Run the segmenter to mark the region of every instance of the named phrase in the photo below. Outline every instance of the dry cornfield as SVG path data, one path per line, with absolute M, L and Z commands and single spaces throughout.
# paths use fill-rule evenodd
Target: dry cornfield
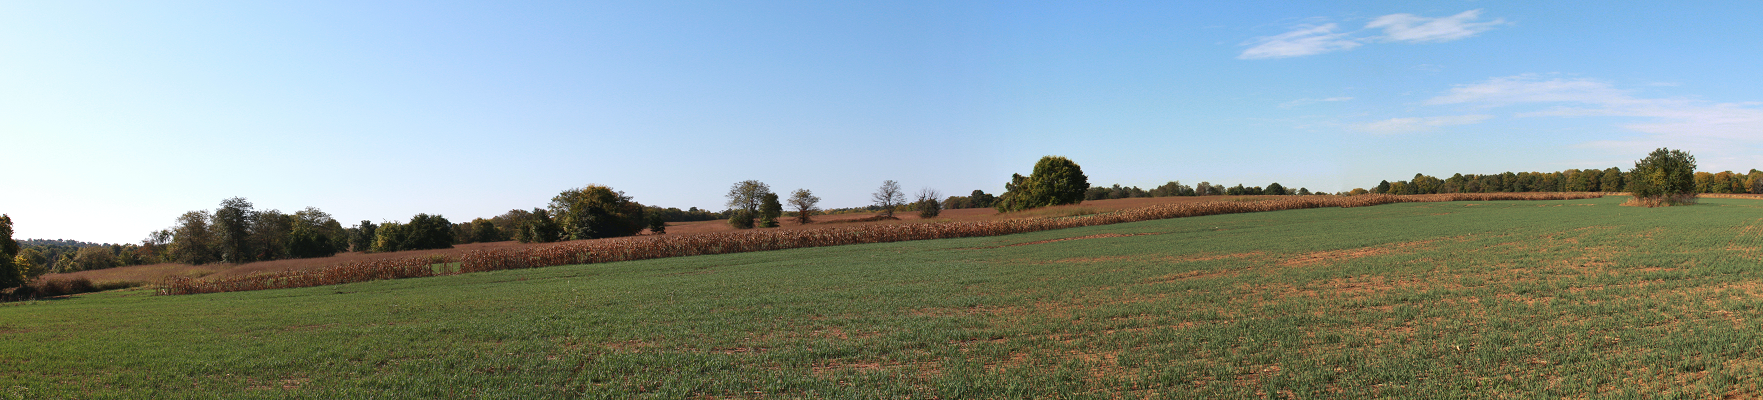
M 174 278 L 163 284 L 159 294 L 193 294 L 318 286 L 386 279 L 410 278 L 462 273 L 674 257 L 902 241 L 992 236 L 1172 218 L 1330 207 L 1358 207 L 1410 202 L 1525 200 L 1566 200 L 1602 197 L 1600 193 L 1466 193 L 1421 195 L 1299 196 L 1267 200 L 1176 203 L 1081 216 L 1021 218 L 1004 220 L 894 225 L 841 226 L 793 230 L 756 230 L 683 236 L 647 236 L 585 242 L 563 243 L 550 246 L 466 252 L 454 267 L 452 258 L 433 256 L 348 263 L 320 269 L 267 273 L 210 280 Z

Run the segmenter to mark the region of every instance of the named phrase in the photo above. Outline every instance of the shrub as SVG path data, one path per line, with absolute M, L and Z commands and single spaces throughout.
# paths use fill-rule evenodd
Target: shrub
M 779 226 L 777 219 L 781 217 L 783 208 L 778 195 L 774 193 L 765 193 L 762 197 L 760 209 L 760 222 L 759 226 L 765 228 L 775 228 Z
M 999 197 L 999 202 L 996 207 L 1002 212 L 1017 211 L 1038 207 L 1081 203 L 1090 186 L 1079 165 L 1065 157 L 1053 156 L 1045 156 L 1037 162 L 1030 176 L 1013 175 L 1012 182 L 1006 184 L 1006 192 Z
M 1684 151 L 1659 148 L 1637 162 L 1626 185 L 1636 199 L 1623 204 L 1653 207 L 1694 203 L 1696 193 L 1695 186 L 1696 159 Z
M 915 204 L 921 218 L 928 219 L 937 217 L 940 213 L 942 206 L 937 198 L 941 196 L 939 192 L 933 189 L 925 188 L 918 192 Z
M 666 221 L 664 216 L 660 213 L 647 213 L 647 226 L 652 234 L 665 234 L 666 226 Z
M 755 224 L 752 212 L 738 209 L 733 211 L 728 223 L 733 227 L 737 229 L 753 229 Z
M 441 216 L 418 213 L 409 223 L 402 224 L 391 222 L 385 223 L 376 229 L 376 238 L 373 245 L 373 251 L 382 252 L 413 250 L 451 248 L 454 241 L 452 224 Z
M 629 236 L 640 232 L 645 226 L 643 205 L 633 201 L 622 192 L 616 192 L 606 186 L 590 185 L 585 187 L 567 190 L 554 197 L 548 207 L 557 220 L 557 224 L 561 226 L 565 237 L 570 240 L 577 240 Z

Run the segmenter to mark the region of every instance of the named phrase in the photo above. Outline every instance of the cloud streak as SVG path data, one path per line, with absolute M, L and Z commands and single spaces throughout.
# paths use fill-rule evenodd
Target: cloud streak
M 1432 131 L 1438 128 L 1447 126 L 1477 124 L 1494 117 L 1490 115 L 1477 114 L 1469 115 L 1426 117 L 1395 118 L 1367 123 L 1351 125 L 1352 129 L 1368 133 L 1390 135 Z
M 1449 17 L 1435 18 L 1428 18 L 1410 14 L 1394 14 L 1378 17 L 1366 25 L 1365 29 L 1382 29 L 1384 33 L 1382 40 L 1417 43 L 1434 43 L 1452 41 L 1471 37 L 1506 23 L 1502 18 L 1484 22 L 1475 22 L 1479 17 L 1482 10 L 1478 9 L 1463 12 Z
M 1490 21 L 1478 22 L 1482 10 L 1478 9 L 1463 12 L 1449 17 L 1431 18 L 1402 13 L 1386 15 L 1376 18 L 1359 30 L 1348 32 L 1335 32 L 1339 25 L 1332 23 L 1314 26 L 1304 25 L 1282 34 L 1256 38 L 1243 44 L 1251 46 L 1238 55 L 1237 59 L 1262 59 L 1299 57 L 1353 49 L 1374 42 L 1438 43 L 1468 38 L 1507 23 L 1504 19 L 1497 18 Z M 1382 35 L 1361 35 L 1360 32 L 1381 30 Z
M 1612 151 L 1638 154 L 1658 147 L 1691 148 L 1709 154 L 1711 160 L 1730 160 L 1734 163 L 1754 163 L 1763 161 L 1763 156 L 1756 155 L 1763 144 L 1763 103 L 1721 103 L 1679 98 L 1649 98 L 1637 96 L 1610 83 L 1591 79 L 1549 79 L 1536 74 L 1491 78 L 1484 82 L 1454 86 L 1444 94 L 1425 101 L 1429 105 L 1464 105 L 1490 108 L 1523 105 L 1553 107 L 1540 110 L 1515 113 L 1521 118 L 1560 117 L 1625 117 L 1642 119 L 1636 122 L 1616 124 L 1619 128 L 1641 134 L 1638 138 L 1619 140 L 1604 140 L 1582 143 L 1582 147 L 1600 148 Z
M 1319 26 L 1302 28 L 1283 34 L 1256 39 L 1257 45 L 1244 51 L 1238 58 L 1245 59 L 1280 58 L 1305 56 L 1349 49 L 1363 45 L 1358 40 L 1347 38 L 1348 33 L 1333 33 L 1338 25 L 1331 23 Z
M 1353 100 L 1353 97 L 1331 97 L 1329 98 L 1317 99 L 1307 98 L 1299 99 L 1284 103 L 1278 106 L 1284 108 L 1289 108 L 1324 102 L 1337 102 Z

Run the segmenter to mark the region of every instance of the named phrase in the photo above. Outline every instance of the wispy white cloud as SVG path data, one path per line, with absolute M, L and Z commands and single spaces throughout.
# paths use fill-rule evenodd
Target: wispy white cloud
M 1626 101 L 1630 98 L 1626 92 L 1616 89 L 1608 83 L 1586 79 L 1558 79 L 1541 80 L 1539 75 L 1529 74 L 1507 77 L 1497 77 L 1481 83 L 1454 86 L 1446 94 L 1427 100 L 1424 104 L 1433 105 L 1473 103 L 1495 106 L 1532 102 L 1575 102 L 1599 104 Z
M 1294 107 L 1317 103 L 1324 102 L 1336 102 L 1353 100 L 1353 97 L 1329 97 L 1331 98 L 1315 99 L 1307 98 L 1299 99 L 1280 104 L 1279 107 L 1286 108 Z
M 1311 55 L 1354 48 L 1363 44 L 1356 40 L 1345 38 L 1348 33 L 1333 33 L 1338 25 L 1330 23 L 1319 26 L 1301 28 L 1284 34 L 1259 38 L 1251 42 L 1257 44 L 1238 55 L 1240 59 L 1284 58 Z
M 1431 131 L 1441 127 L 1459 125 L 1465 125 L 1481 123 L 1494 117 L 1490 115 L 1476 114 L 1470 115 L 1423 117 L 1395 118 L 1367 123 L 1351 125 L 1351 129 L 1376 134 L 1399 134 Z
M 1336 32 L 1338 24 L 1304 25 L 1282 34 L 1257 38 L 1244 43 L 1251 47 L 1243 51 L 1237 58 L 1242 59 L 1260 59 L 1298 57 L 1352 49 L 1370 42 L 1391 42 L 1432 43 L 1453 41 L 1470 37 L 1507 23 L 1504 19 L 1497 18 L 1490 21 L 1478 22 L 1482 9 L 1466 11 L 1449 17 L 1430 18 L 1409 14 L 1391 14 L 1376 18 L 1359 30 L 1348 32 Z M 1382 30 L 1382 35 L 1361 35 L 1360 32 Z
M 1763 102 L 1720 103 L 1680 98 L 1643 98 L 1607 82 L 1588 79 L 1547 78 L 1540 75 L 1529 74 L 1507 77 L 1496 77 L 1480 83 L 1454 86 L 1447 93 L 1425 101 L 1430 105 L 1467 105 L 1489 107 L 1516 105 L 1555 106 L 1541 110 L 1515 113 L 1517 117 L 1631 117 L 1641 121 L 1617 124 L 1620 128 L 1642 135 L 1633 138 L 1587 142 L 1580 146 L 1636 154 L 1659 147 L 1691 148 L 1708 153 L 1711 160 L 1732 160 L 1763 161 L 1763 156 L 1756 155 L 1763 145 Z
M 1475 22 L 1483 10 L 1477 9 L 1463 12 L 1449 17 L 1428 18 L 1406 13 L 1381 16 L 1366 25 L 1365 29 L 1383 29 L 1382 40 L 1420 43 L 1453 41 L 1468 38 L 1507 23 L 1504 19 L 1497 18 L 1486 22 Z

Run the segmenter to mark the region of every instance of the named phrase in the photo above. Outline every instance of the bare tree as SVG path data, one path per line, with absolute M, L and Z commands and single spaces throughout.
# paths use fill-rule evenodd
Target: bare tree
M 806 189 L 798 189 L 793 192 L 791 197 L 788 201 L 789 205 L 795 210 L 797 221 L 802 224 L 807 224 L 812 222 L 811 215 L 819 210 L 817 206 L 820 198 L 812 194 L 812 192 Z
M 888 217 L 892 217 L 894 211 L 897 206 L 905 202 L 905 197 L 898 184 L 892 180 L 885 180 L 875 193 L 872 194 L 872 198 L 876 206 L 880 207 L 880 214 Z
M 920 217 L 927 219 L 937 217 L 940 213 L 941 209 L 941 205 L 938 199 L 941 197 L 940 192 L 930 188 L 923 188 L 917 193 L 915 204 L 920 212 Z

